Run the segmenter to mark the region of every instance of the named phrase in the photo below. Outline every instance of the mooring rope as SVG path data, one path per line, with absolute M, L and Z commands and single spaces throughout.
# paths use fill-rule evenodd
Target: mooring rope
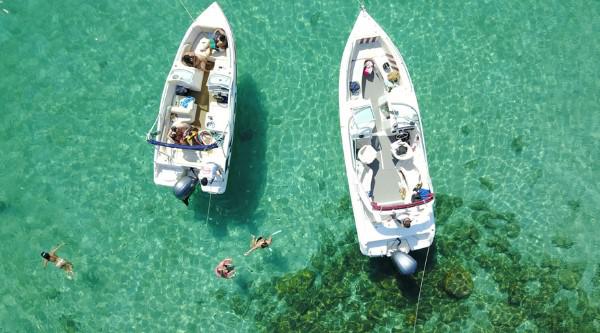
M 208 223 L 210 211 L 211 201 L 212 197 L 212 193 L 209 193 L 209 201 L 207 213 L 206 223 Z
M 193 17 L 189 11 L 184 4 L 182 0 L 179 0 L 179 2 L 185 10 L 189 16 L 192 21 L 193 21 L 194 18 Z
M 421 292 L 425 274 L 426 270 L 427 262 L 429 254 L 429 251 L 431 246 L 429 246 L 427 250 L 426 258 L 425 260 L 423 272 L 422 276 L 419 290 L 418 299 L 416 307 L 415 317 L 414 321 L 413 332 L 416 332 L 416 329 L 418 314 L 419 305 L 421 296 Z

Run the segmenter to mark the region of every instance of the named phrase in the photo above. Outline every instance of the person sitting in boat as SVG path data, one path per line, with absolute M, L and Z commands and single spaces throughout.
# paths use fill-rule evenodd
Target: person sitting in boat
M 251 248 L 243 255 L 247 256 L 253 252 L 254 250 L 262 248 L 266 248 L 270 246 L 272 242 L 272 236 L 268 236 L 270 237 L 266 239 L 262 236 L 259 236 L 257 239 L 256 236 L 252 235 L 251 246 Z
M 430 196 L 431 192 L 430 190 L 422 188 L 422 183 L 418 183 L 415 187 L 412 192 L 411 202 L 421 201 L 426 199 Z
M 199 129 L 193 126 L 190 126 L 183 134 L 185 143 L 191 145 L 200 145 L 201 143 L 199 139 L 198 138 Z
M 215 273 L 217 277 L 230 279 L 229 278 L 235 277 L 235 268 L 233 264 L 233 260 L 230 258 L 226 258 L 219 263 L 215 269 Z
M 212 61 L 210 56 L 200 55 L 192 51 L 189 51 L 184 53 L 182 57 L 182 62 L 187 66 L 196 68 L 201 70 L 205 72 L 208 72 L 214 68 L 214 61 Z
M 217 163 L 211 162 L 207 162 L 202 164 L 199 174 L 200 182 L 202 186 L 206 186 L 214 181 L 217 177 L 221 177 L 222 175 L 221 169 Z
M 169 137 L 174 143 L 179 144 L 187 144 L 186 140 L 185 139 L 185 134 L 187 131 L 189 127 L 185 126 L 174 126 L 176 125 L 172 126 L 170 130 Z
M 52 262 L 57 268 L 63 269 L 66 273 L 68 278 L 72 279 L 74 275 L 73 269 L 73 265 L 68 261 L 56 255 L 57 250 L 64 245 L 64 243 L 55 247 L 48 252 L 41 252 L 41 257 L 42 255 L 44 267 L 47 267 L 48 262 Z
M 225 50 L 228 46 L 226 34 L 224 30 L 219 28 L 214 31 L 213 36 L 213 40 L 211 44 L 212 48 L 215 49 Z
M 402 220 L 402 224 L 404 228 L 410 228 L 411 226 L 412 220 L 408 217 L 407 217 Z
M 364 64 L 363 75 L 363 76 L 367 77 L 371 77 L 374 71 L 374 64 L 372 60 L 366 60 Z

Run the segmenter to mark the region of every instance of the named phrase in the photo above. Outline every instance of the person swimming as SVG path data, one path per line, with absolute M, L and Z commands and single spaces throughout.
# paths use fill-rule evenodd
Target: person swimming
M 270 238 L 265 239 L 262 235 L 257 238 L 253 234 L 250 246 L 252 247 L 243 255 L 247 256 L 255 250 L 261 248 L 266 248 L 270 246 L 272 242 L 272 235 L 268 237 Z
M 236 272 L 235 271 L 235 267 L 233 264 L 233 260 L 230 258 L 226 258 L 219 263 L 215 269 L 215 273 L 217 277 L 226 278 L 228 279 L 234 277 Z
M 69 279 L 72 279 L 74 277 L 73 266 L 70 262 L 56 255 L 57 250 L 64 245 L 64 243 L 55 247 L 49 252 L 42 251 L 40 255 L 43 259 L 44 267 L 47 267 L 48 262 L 52 262 L 56 267 L 65 271 Z

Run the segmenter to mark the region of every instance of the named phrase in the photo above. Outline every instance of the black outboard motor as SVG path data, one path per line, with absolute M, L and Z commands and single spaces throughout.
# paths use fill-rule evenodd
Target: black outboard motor
M 400 274 L 405 275 L 409 275 L 415 272 L 417 268 L 417 264 L 416 260 L 409 255 L 405 253 L 400 251 L 395 251 L 397 252 L 392 253 L 391 257 L 394 264 L 398 270 Z
M 179 179 L 173 187 L 173 192 L 176 197 L 184 202 L 188 206 L 189 198 L 193 193 L 195 189 L 198 182 L 198 178 L 186 175 Z

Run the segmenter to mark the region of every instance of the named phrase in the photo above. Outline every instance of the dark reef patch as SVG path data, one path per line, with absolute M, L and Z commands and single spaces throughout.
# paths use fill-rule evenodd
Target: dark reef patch
M 436 223 L 442 224 L 447 221 L 456 209 L 460 208 L 463 204 L 462 198 L 450 195 L 444 194 L 436 194 L 434 212 L 436 220 Z
M 248 311 L 239 295 L 234 310 L 237 315 L 253 313 L 260 332 L 361 332 L 376 331 L 390 323 L 394 318 L 393 331 L 411 331 L 416 322 L 417 331 L 426 331 L 432 324 L 447 331 L 460 331 L 472 316 L 471 312 L 484 308 L 488 310 L 487 322 L 481 323 L 480 331 L 488 331 L 491 326 L 498 332 L 510 332 L 523 328 L 525 324 L 535 331 L 554 332 L 585 332 L 599 331 L 600 324 L 597 320 L 600 309 L 590 302 L 590 296 L 580 287 L 584 265 L 567 263 L 548 257 L 532 262 L 524 261 L 519 253 L 514 250 L 509 240 L 519 235 L 521 230 L 518 216 L 511 212 L 496 211 L 484 201 L 474 201 L 466 205 L 472 212 L 466 219 L 444 225 L 444 232 L 437 235 L 433 253 L 438 251 L 439 255 L 428 259 L 427 271 L 420 270 L 412 276 L 399 276 L 388 258 L 367 258 L 360 253 L 354 231 L 337 240 L 330 235 L 323 235 L 320 250 L 312 257 L 307 267 L 254 286 L 249 290 L 248 300 L 257 310 Z M 464 205 L 461 198 L 441 194 L 436 197 L 437 222 L 445 223 L 455 210 Z M 494 294 L 487 294 L 476 288 L 477 281 L 472 275 L 482 270 L 486 273 L 504 296 L 498 299 Z M 324 206 L 334 211 L 341 210 L 349 204 L 344 196 L 338 203 L 332 202 Z M 425 273 L 417 317 L 415 313 L 421 279 Z M 577 295 L 570 301 L 564 296 L 564 290 Z M 423 253 L 414 253 L 421 264 L 424 260 Z M 600 280 L 599 271 L 593 280 Z
M 496 186 L 490 178 L 485 176 L 481 176 L 483 177 L 479 177 L 479 180 L 481 187 L 491 192 L 493 192 L 494 191 Z
M 511 142 L 511 147 L 515 153 L 521 153 L 526 145 L 525 142 L 524 137 L 522 136 L 516 136 Z

